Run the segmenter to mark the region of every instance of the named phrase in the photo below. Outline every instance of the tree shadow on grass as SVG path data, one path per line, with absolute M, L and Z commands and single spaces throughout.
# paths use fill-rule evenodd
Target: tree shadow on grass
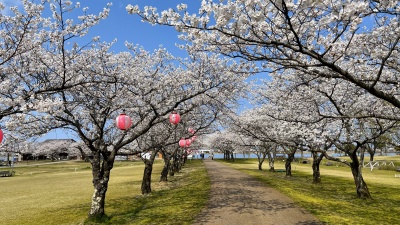
M 177 193 L 172 193 L 173 198 L 168 194 L 176 190 L 166 190 L 164 191 L 160 191 L 154 192 L 150 195 L 132 197 L 115 199 L 108 201 L 108 206 L 114 208 L 115 212 L 110 215 L 110 224 L 188 224 L 194 218 L 190 211 L 190 206 L 197 207 L 191 203 L 188 204 L 186 201 L 188 197 L 184 192 L 180 195 Z

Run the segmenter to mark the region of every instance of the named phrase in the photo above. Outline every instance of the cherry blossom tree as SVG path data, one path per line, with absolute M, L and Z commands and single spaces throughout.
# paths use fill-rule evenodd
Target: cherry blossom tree
M 0 69 L 1 73 L 0 78 L 0 120 L 6 116 L 20 112 L 20 109 L 25 101 L 29 99 L 29 89 L 24 87 L 25 81 L 15 76 L 15 70 L 20 71 L 20 69 L 15 69 L 15 65 L 23 64 L 20 61 L 22 57 L 30 52 L 34 49 L 39 47 L 44 42 L 48 40 L 48 36 L 44 35 L 39 31 L 43 28 L 43 24 L 46 20 L 40 16 L 44 8 L 39 4 L 34 4 L 25 0 L 23 6 L 23 11 L 18 9 L 18 7 L 11 7 L 8 14 L 0 13 L 0 25 L 1 29 L 0 36 Z M 4 11 L 7 7 L 2 3 L 0 3 L 0 10 Z
M 72 139 L 48 139 L 37 145 L 36 149 L 35 149 L 34 153 L 44 155 L 48 158 L 46 159 L 51 159 L 52 161 L 76 157 L 79 155 L 79 151 L 76 147 L 76 143 L 77 142 Z
M 278 143 L 269 135 L 268 134 L 272 129 L 270 121 L 264 116 L 259 114 L 259 109 L 253 107 L 253 109 L 242 112 L 240 116 L 232 115 L 231 113 L 229 121 L 230 121 L 229 125 L 230 130 L 238 136 L 235 140 L 239 142 L 239 145 L 247 146 L 251 148 L 251 152 L 257 156 L 258 160 L 258 169 L 262 171 L 262 165 L 266 157 L 268 159 L 269 167 L 269 171 L 275 172 L 274 163 L 278 147 Z
M 1 72 L 0 93 L 0 117 L 6 128 L 12 131 L 17 123 L 8 116 L 34 110 L 38 107 L 49 107 L 53 102 L 45 96 L 56 92 L 88 81 L 84 79 L 78 81 L 74 75 L 74 60 L 86 46 L 79 47 L 76 43 L 78 39 L 87 34 L 89 28 L 99 23 L 100 20 L 107 17 L 109 9 L 107 7 L 97 15 L 89 14 L 85 9 L 78 22 L 74 21 L 70 15 L 72 11 L 77 10 L 80 6 L 79 2 L 74 5 L 71 1 L 54 0 L 50 1 L 43 1 L 39 4 L 34 4 L 35 1 L 23 0 L 21 6 L 12 6 L 9 15 L 0 15 L 0 25 L 3 29 L 0 33 L 0 68 Z M 31 137 L 47 131 L 39 129 L 31 134 L 24 134 L 21 138 Z M 46 17 L 48 11 L 52 13 L 50 17 Z M 4 5 L 0 3 L 0 8 L 5 9 Z
M 171 145 L 166 145 L 162 152 L 165 157 L 164 161 L 165 163 L 164 169 L 161 176 L 160 181 L 166 181 L 167 179 L 166 175 L 174 176 L 175 173 L 180 171 L 183 165 L 186 163 L 187 157 L 192 150 L 200 147 L 198 136 L 213 132 L 215 132 L 214 123 L 218 118 L 220 111 L 215 111 L 214 107 L 210 107 L 210 101 L 208 103 L 194 108 L 181 116 L 181 121 L 178 125 L 174 126 L 169 129 L 171 134 L 174 134 L 169 137 L 173 139 L 169 142 L 175 144 Z M 182 140 L 186 141 L 184 147 L 178 145 Z M 194 130 L 191 132 L 189 131 L 189 127 Z M 220 104 L 217 100 L 214 104 Z M 190 144 L 186 144 L 188 141 Z
M 148 132 L 137 139 L 138 145 L 142 152 L 146 152 L 150 157 L 143 158 L 145 165 L 144 174 L 142 184 L 142 194 L 149 194 L 151 191 L 151 175 L 152 167 L 156 153 L 162 153 L 164 161 L 164 167 L 161 173 L 160 181 L 167 181 L 167 175 L 174 176 L 175 173 L 180 171 L 186 162 L 187 156 L 190 150 L 198 146 L 196 139 L 197 136 L 212 132 L 216 130 L 215 123 L 226 108 L 234 104 L 237 98 L 233 95 L 217 95 L 213 96 L 206 94 L 207 96 L 203 96 L 201 104 L 191 104 L 183 103 L 179 111 L 181 119 L 179 123 L 175 125 L 171 124 L 167 121 L 154 125 Z M 190 146 L 182 147 L 178 145 L 182 137 L 185 141 L 190 140 Z M 199 65 L 204 68 L 204 66 Z
M 187 10 L 189 5 L 183 4 L 178 5 L 176 10 L 170 9 L 158 13 L 155 7 L 146 7 L 142 10 L 137 6 L 127 5 L 126 10 L 130 13 L 139 15 L 143 20 L 153 24 L 160 24 L 174 27 L 182 33 L 181 38 L 191 44 L 186 47 L 191 51 L 207 51 L 216 52 L 229 57 L 258 62 L 260 66 L 274 76 L 285 74 L 287 70 L 295 70 L 299 78 L 305 73 L 314 78 L 336 79 L 350 83 L 369 93 L 374 97 L 385 101 L 393 107 L 400 108 L 400 101 L 398 97 L 399 69 L 398 65 L 400 36 L 399 27 L 399 2 L 394 0 L 382 1 L 369 0 L 345 1 L 338 0 L 328 1 L 323 0 L 319 1 L 307 0 L 303 1 L 285 0 L 256 1 L 250 0 L 228 1 L 220 1 L 204 0 L 197 14 L 190 14 Z
M 286 121 L 279 126 L 292 131 L 279 133 L 293 138 L 294 144 L 290 148 L 316 144 L 328 137 L 332 140 L 340 134 L 340 138 L 336 139 L 335 145 L 350 154 L 352 162 L 348 164 L 352 169 L 357 188 L 357 195 L 362 198 L 369 198 L 369 193 L 363 181 L 357 152 L 376 135 L 365 135 L 360 125 L 370 118 L 376 118 L 374 129 L 378 129 L 380 135 L 388 131 L 399 118 L 400 101 L 398 97 L 399 69 L 397 61 L 399 57 L 399 2 L 394 0 L 384 1 L 310 1 L 273 0 L 267 1 L 253 1 L 247 0 L 219 2 L 204 0 L 198 14 L 190 14 L 186 11 L 188 6 L 183 4 L 177 6 L 177 10 L 170 9 L 159 14 L 154 7 L 145 7 L 142 11 L 136 6 L 127 5 L 127 12 L 137 14 L 150 23 L 172 26 L 182 33 L 180 37 L 191 44 L 186 46 L 189 51 L 203 51 L 216 52 L 232 58 L 239 58 L 255 62 L 274 79 L 268 86 L 271 95 L 261 95 L 268 106 L 268 115 L 277 120 Z M 321 131 L 321 127 L 312 125 L 327 119 L 334 129 Z M 306 135 L 285 126 L 291 126 L 301 122 L 302 131 L 308 131 Z
M 340 149 L 346 153 L 350 157 L 351 163 L 345 160 L 335 159 L 347 165 L 350 167 L 356 184 L 357 196 L 361 198 L 370 198 L 369 191 L 362 177 L 363 150 L 371 141 L 395 128 L 397 123 L 392 106 L 388 111 L 381 110 L 388 106 L 381 99 L 371 98 L 371 95 L 354 85 L 347 82 L 341 82 L 337 80 L 315 79 L 311 82 L 304 82 L 291 74 L 286 74 L 287 79 L 276 78 L 265 86 L 269 88 L 259 89 L 258 98 L 258 102 L 264 102 L 264 113 L 277 120 L 293 123 L 301 123 L 300 127 L 296 126 L 295 137 L 298 136 L 300 141 L 298 147 L 306 148 L 311 151 L 314 157 L 313 167 L 314 175 L 314 182 L 319 183 L 319 163 L 324 155 L 327 159 L 334 159 L 327 154 L 327 150 L 332 147 Z M 379 116 L 373 115 L 372 111 L 379 112 Z M 273 88 L 279 86 L 280 83 L 280 89 Z M 305 75 L 304 79 L 309 78 Z M 321 155 L 317 156 L 318 151 Z
M 211 148 L 223 153 L 223 159 L 226 160 L 230 160 L 234 161 L 235 157 L 234 158 L 234 153 L 239 151 L 242 150 L 249 149 L 243 146 L 239 145 L 236 141 L 235 137 L 237 137 L 235 133 L 231 132 L 228 130 L 222 130 L 224 131 L 217 132 L 210 136 L 208 141 Z
M 81 5 L 67 1 L 56 0 L 43 2 L 32 17 L 39 18 L 38 26 L 44 25 L 41 30 L 34 27 L 26 36 L 30 38 L 21 39 L 21 45 L 14 46 L 16 58 L 3 55 L 3 70 L 14 76 L 2 76 L 2 84 L 4 94 L 1 100 L 4 107 L 3 114 L 7 116 L 3 121 L 8 129 L 23 137 L 30 137 L 60 128 L 71 130 L 82 140 L 85 146 L 78 146 L 84 156 L 86 147 L 94 158 L 91 159 L 94 190 L 89 217 L 94 218 L 102 217 L 104 213 L 105 196 L 107 191 L 110 174 L 117 153 L 146 133 L 155 125 L 166 119 L 167 115 L 174 110 L 183 110 L 204 104 L 214 100 L 230 102 L 240 91 L 240 84 L 250 74 L 246 72 L 248 65 L 222 59 L 216 55 L 194 54 L 188 59 L 177 59 L 161 48 L 151 53 L 127 43 L 129 51 L 116 54 L 109 52 L 112 43 L 100 43 L 97 36 L 92 41 L 82 46 L 73 41 L 79 37 L 86 35 L 89 28 L 108 16 L 109 9 L 105 8 L 99 15 L 86 14 L 87 7 L 83 9 L 85 14 L 76 22 L 67 14 Z M 124 110 L 133 119 L 133 125 L 129 130 L 119 131 L 115 128 L 113 121 Z M 47 4 L 51 7 L 52 17 L 44 19 L 40 18 L 42 7 Z M 10 27 L 22 17 L 11 18 Z M 7 84 L 13 88 L 18 87 L 12 96 Z M 29 49 L 29 44 L 39 46 Z M 23 42 L 23 40 L 38 41 L 40 42 Z M 14 107 L 11 114 L 9 106 Z M 29 6 L 30 1 L 23 2 Z M 29 21 L 29 17 L 21 21 Z
M 13 121 L 21 121 L 22 125 L 15 129 L 27 133 L 33 127 L 46 130 L 62 127 L 75 133 L 85 144 L 90 150 L 93 156 L 91 161 L 92 167 L 94 191 L 89 216 L 95 218 L 102 217 L 104 213 L 105 197 L 115 157 L 120 149 L 136 140 L 162 121 L 173 111 L 179 111 L 203 104 L 208 101 L 235 96 L 239 91 L 240 83 L 249 75 L 243 71 L 244 66 L 227 60 L 222 60 L 217 56 L 199 54 L 187 59 L 178 59 L 172 56 L 164 49 L 159 49 L 151 53 L 128 44 L 130 51 L 114 54 L 109 51 L 111 44 L 103 43 L 81 52 L 74 60 L 77 65 L 75 72 L 75 79 L 84 79 L 90 81 L 55 93 L 46 97 L 50 100 L 50 104 L 38 106 L 35 112 L 12 116 Z M 113 122 L 117 115 L 123 111 L 132 118 L 133 124 L 129 130 L 118 131 Z

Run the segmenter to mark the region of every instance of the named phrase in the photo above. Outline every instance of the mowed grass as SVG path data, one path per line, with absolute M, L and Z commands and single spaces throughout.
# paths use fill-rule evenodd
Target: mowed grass
M 55 224 L 85 224 L 90 207 L 93 190 L 90 164 L 85 162 L 67 161 L 62 163 L 52 164 L 29 165 L 14 168 L 16 175 L 12 177 L 0 177 L 0 212 L 1 224 L 15 225 L 28 224 L 32 225 Z M 163 163 L 158 159 L 154 166 L 152 178 L 152 195 L 142 196 L 140 189 L 144 166 L 143 162 L 116 162 L 111 174 L 108 191 L 106 197 L 106 204 L 105 209 L 108 219 L 104 224 L 189 224 L 205 205 L 207 201 L 210 187 L 209 179 L 201 160 L 191 160 L 183 167 L 182 171 L 169 178 L 169 182 L 163 183 L 158 183 Z
M 312 184 L 312 171 L 311 164 L 292 163 L 292 177 L 286 177 L 284 172 L 277 172 L 273 173 L 268 171 L 268 162 L 263 164 L 263 172 L 258 170 L 256 159 L 246 159 L 244 160 L 235 160 L 235 162 L 224 162 L 237 169 L 247 173 L 263 182 L 267 185 L 275 188 L 291 198 L 299 205 L 303 207 L 315 215 L 323 222 L 327 224 L 361 224 L 365 225 L 372 224 L 400 224 L 400 178 L 395 178 L 396 171 L 381 170 L 375 169 L 372 171 L 368 168 L 363 169 L 363 175 L 372 196 L 371 200 L 362 200 L 357 198 L 354 181 L 349 167 L 336 164 L 333 166 L 325 166 L 323 162 L 320 167 L 322 184 Z M 400 157 L 396 156 L 394 157 L 376 157 L 376 160 L 387 160 L 387 162 L 393 161 L 398 166 L 400 162 Z M 284 169 L 284 163 L 280 161 L 275 164 L 275 169 Z

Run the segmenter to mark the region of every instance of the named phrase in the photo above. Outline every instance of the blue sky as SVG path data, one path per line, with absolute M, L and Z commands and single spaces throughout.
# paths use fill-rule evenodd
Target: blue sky
M 171 27 L 152 25 L 141 21 L 140 16 L 128 14 L 125 8 L 128 4 L 134 5 L 138 5 L 142 8 L 146 5 L 156 6 L 159 11 L 170 8 L 176 8 L 176 5 L 187 2 L 189 11 L 197 12 L 200 5 L 201 0 L 184 1 L 186 0 L 120 0 L 118 1 L 114 1 L 110 9 L 110 14 L 108 18 L 95 27 L 91 29 L 89 36 L 100 36 L 101 40 L 109 42 L 116 38 L 118 38 L 114 48 L 115 51 L 125 51 L 124 44 L 125 41 L 142 46 L 147 50 L 151 51 L 157 48 L 161 45 L 167 49 L 175 55 L 185 54 L 185 52 L 175 47 L 175 44 L 180 42 L 177 36 L 179 34 Z M 102 10 L 109 1 L 103 0 L 81 0 L 81 8 L 88 6 L 90 13 L 96 13 Z
M 75 10 L 74 13 L 75 17 L 71 17 L 77 20 L 76 16 L 82 13 L 82 10 L 85 6 L 89 8 L 88 13 L 93 14 L 97 14 L 111 2 L 112 4 L 109 17 L 105 20 L 102 20 L 99 25 L 91 28 L 89 33 L 86 37 L 89 39 L 94 36 L 100 36 L 102 41 L 110 42 L 116 38 L 117 42 L 113 49 L 115 52 L 127 50 L 124 46 L 125 41 L 142 46 L 147 50 L 151 51 L 157 48 L 161 45 L 166 48 L 175 55 L 185 54 L 185 52 L 175 47 L 175 43 L 179 42 L 178 35 L 174 28 L 163 26 L 151 26 L 153 25 L 141 21 L 140 16 L 128 14 L 125 8 L 129 4 L 134 5 L 138 5 L 142 8 L 147 5 L 155 6 L 160 11 L 170 8 L 175 8 L 180 3 L 186 3 L 188 6 L 188 10 L 192 12 L 197 12 L 201 2 L 201 0 L 194 0 L 190 1 L 186 0 L 116 0 L 112 1 L 108 0 L 81 0 L 76 1 L 72 0 L 73 3 L 80 2 L 81 7 Z M 21 0 L 0 0 L 7 7 L 1 13 L 8 14 L 11 12 L 7 9 L 10 6 L 21 6 Z M 34 0 L 34 2 L 38 3 L 42 0 Z

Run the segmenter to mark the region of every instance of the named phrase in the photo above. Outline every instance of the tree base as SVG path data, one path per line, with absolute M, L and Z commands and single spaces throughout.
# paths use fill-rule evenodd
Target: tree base
M 93 225 L 101 223 L 101 224 L 109 222 L 110 218 L 110 217 L 105 214 L 101 214 L 103 215 L 89 215 L 87 219 L 85 220 L 84 224 L 88 224 L 89 225 L 93 224 Z

